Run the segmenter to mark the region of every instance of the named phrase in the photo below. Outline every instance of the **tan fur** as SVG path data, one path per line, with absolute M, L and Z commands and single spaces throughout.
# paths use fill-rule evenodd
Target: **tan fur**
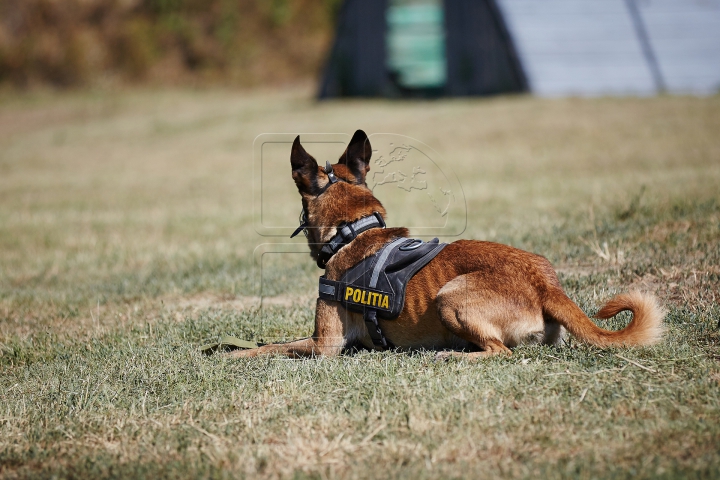
M 593 323 L 576 304 L 566 296 L 550 263 L 543 257 L 508 246 L 490 242 L 461 240 L 450 244 L 408 282 L 404 309 L 396 320 L 380 320 L 381 329 L 390 342 L 400 349 L 470 350 L 469 353 L 454 351 L 438 353 L 439 358 L 460 355 L 472 358 L 511 353 L 510 349 L 522 343 L 537 341 L 555 345 L 562 339 L 563 327 L 580 340 L 600 347 L 615 346 L 648 345 L 661 340 L 663 312 L 654 296 L 634 291 L 614 297 L 596 314 L 597 318 L 606 319 L 626 310 L 632 311 L 633 318 L 626 328 L 618 331 L 604 330 Z M 370 147 L 364 132 L 358 130 L 339 163 L 333 166 L 336 175 L 350 183 L 340 182 L 323 191 L 328 181 L 324 171 L 296 140 L 291 157 L 294 178 L 311 226 L 308 236 L 312 255 L 316 259 L 321 244 L 331 239 L 340 223 L 353 221 L 376 212 L 385 217 L 385 210 L 365 185 L 365 176 L 369 169 Z M 256 349 L 232 352 L 236 357 L 250 357 L 263 354 L 279 354 L 295 357 L 339 354 L 343 348 L 358 342 L 369 348 L 374 348 L 361 314 L 346 311 L 339 303 L 318 299 L 313 337 L 284 344 L 267 345 Z M 409 235 L 405 228 L 369 229 L 331 258 L 326 267 L 326 276 L 333 281 L 341 278 L 345 271 L 379 249 L 391 239 Z

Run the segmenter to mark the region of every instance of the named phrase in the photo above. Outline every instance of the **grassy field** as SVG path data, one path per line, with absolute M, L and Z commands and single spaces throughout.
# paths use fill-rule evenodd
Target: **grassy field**
M 306 89 L 244 93 L 216 90 L 12 95 L 0 97 L 0 477 L 411 478 L 717 478 L 720 474 L 720 161 L 720 98 L 577 99 L 547 100 L 526 97 L 422 102 L 312 102 Z M 263 292 L 272 295 L 257 308 L 253 252 L 258 244 L 289 239 L 260 237 L 253 226 L 253 138 L 265 132 L 352 132 L 356 129 L 409 135 L 434 148 L 459 179 L 467 205 L 467 226 L 461 237 L 494 240 L 543 254 L 555 264 L 568 294 L 589 314 L 611 295 L 635 287 L 656 293 L 668 311 L 666 341 L 651 348 L 601 350 L 571 342 L 563 348 L 518 347 L 511 358 L 435 363 L 431 351 L 410 354 L 362 352 L 337 358 L 297 361 L 269 357 L 244 361 L 200 354 L 197 347 L 226 333 L 256 341 L 307 336 L 312 330 L 314 289 L 319 271 L 306 254 L 283 254 L 263 265 Z M 278 181 L 271 208 L 278 223 L 294 227 L 300 204 L 285 163 L 265 171 Z M 607 322 L 619 329 L 627 316 Z

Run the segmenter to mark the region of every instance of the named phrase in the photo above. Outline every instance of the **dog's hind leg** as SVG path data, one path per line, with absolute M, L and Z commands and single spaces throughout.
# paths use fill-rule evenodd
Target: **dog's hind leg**
M 561 325 L 553 319 L 545 318 L 545 327 L 544 336 L 541 342 L 545 345 L 549 345 L 558 347 L 562 345 L 564 340 L 566 336 L 566 329 Z
M 532 337 L 542 336 L 544 325 L 540 310 L 534 306 L 530 296 L 510 297 L 503 292 L 492 289 L 483 284 L 484 280 L 481 273 L 477 272 L 457 277 L 448 283 L 438 292 L 437 305 L 440 320 L 452 333 L 478 347 L 480 351 L 467 353 L 463 352 L 440 352 L 437 357 L 441 359 L 453 356 L 461 356 L 471 359 L 486 357 L 501 354 L 512 354 L 510 348 Z

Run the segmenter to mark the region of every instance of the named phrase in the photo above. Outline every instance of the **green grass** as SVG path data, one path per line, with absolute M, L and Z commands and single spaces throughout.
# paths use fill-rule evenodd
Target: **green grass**
M 46 477 L 471 478 L 717 478 L 720 474 L 720 306 L 720 98 L 577 99 L 544 100 L 527 97 L 426 102 L 360 102 L 312 103 L 303 90 L 279 92 L 171 91 L 78 94 L 32 94 L 0 98 L 0 476 L 8 478 Z M 199 354 L 197 346 L 225 334 L 266 341 L 297 338 L 311 333 L 317 271 L 307 254 L 272 255 L 264 265 L 262 290 L 269 297 L 258 308 L 253 250 L 259 243 L 288 240 L 259 237 L 252 225 L 252 141 L 264 132 L 352 132 L 357 128 L 410 135 L 433 147 L 460 179 L 469 211 L 464 237 L 498 241 L 543 254 L 555 264 L 568 294 L 589 314 L 611 295 L 635 287 L 656 293 L 668 311 L 666 341 L 650 348 L 600 350 L 571 341 L 563 348 L 520 346 L 511 358 L 435 363 L 431 351 L 408 354 L 359 352 L 335 358 L 300 361 L 266 358 L 241 361 Z M 287 164 L 278 164 L 271 172 L 279 183 L 274 214 L 283 224 L 294 225 L 299 207 Z M 603 324 L 618 329 L 628 320 L 623 315 Z

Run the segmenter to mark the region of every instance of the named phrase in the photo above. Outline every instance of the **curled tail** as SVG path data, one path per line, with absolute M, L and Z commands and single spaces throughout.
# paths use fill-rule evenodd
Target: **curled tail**
M 658 304 L 656 299 L 653 295 L 634 291 L 616 296 L 606 303 L 596 315 L 596 318 L 607 319 L 612 317 L 623 311 L 631 311 L 633 316 L 631 321 L 624 329 L 616 331 L 602 329 L 593 323 L 578 306 L 561 291 L 554 290 L 549 292 L 544 303 L 544 313 L 554 319 L 580 340 L 600 347 L 617 346 L 649 345 L 657 342 L 661 339 L 663 332 L 662 322 L 665 312 Z

